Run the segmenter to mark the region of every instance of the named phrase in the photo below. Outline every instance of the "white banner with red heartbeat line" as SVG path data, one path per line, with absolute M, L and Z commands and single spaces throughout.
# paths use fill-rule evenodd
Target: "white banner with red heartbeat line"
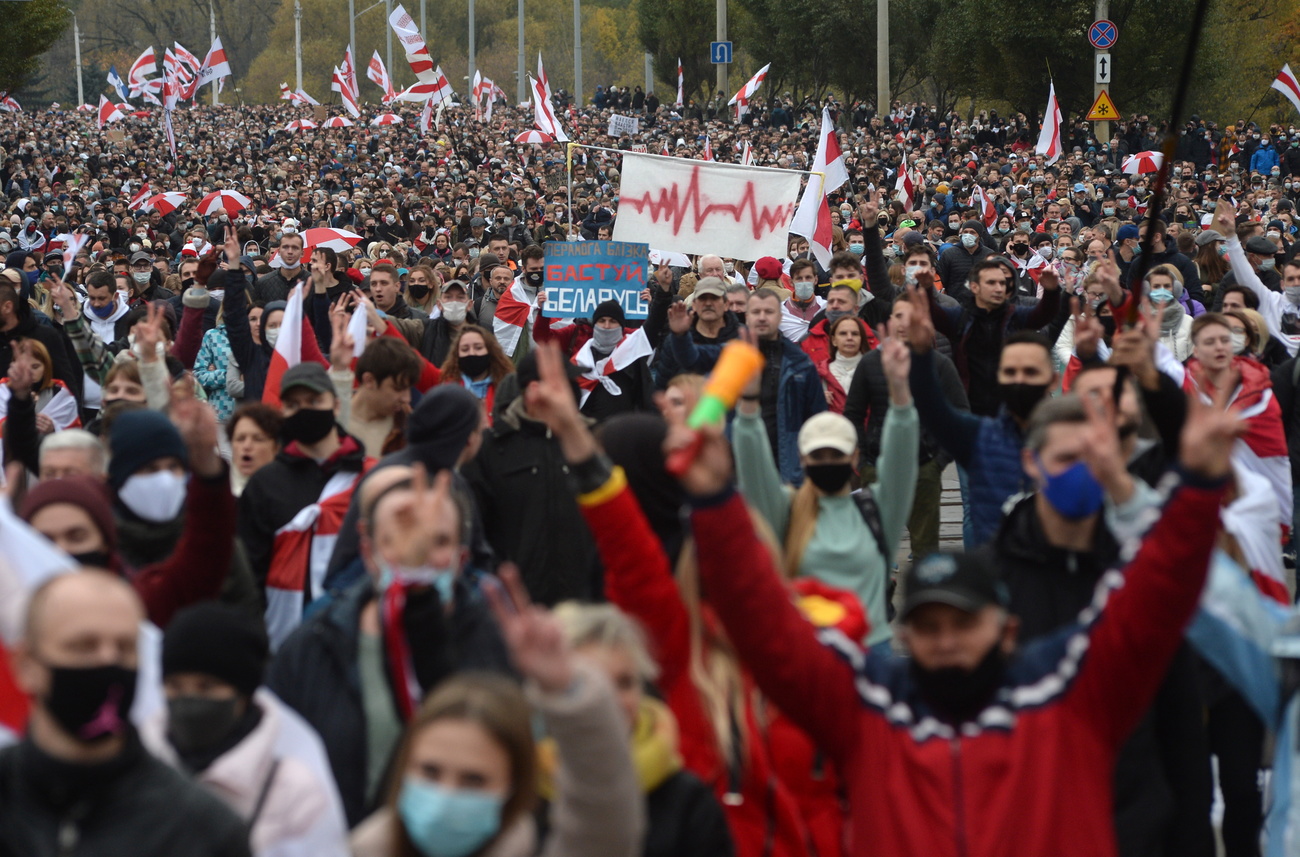
M 801 182 L 799 173 L 772 169 L 625 152 L 613 241 L 641 242 L 662 250 L 691 254 L 712 254 L 749 261 L 766 256 L 785 258 L 788 232 L 795 210 Z

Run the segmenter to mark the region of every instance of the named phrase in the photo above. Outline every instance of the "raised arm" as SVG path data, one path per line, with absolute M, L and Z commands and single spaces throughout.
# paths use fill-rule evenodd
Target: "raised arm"
M 1106 587 L 1114 588 L 1098 613 L 1084 612 L 1081 630 L 1089 640 L 1067 703 L 1082 715 L 1111 746 L 1118 746 L 1128 735 L 1150 703 L 1199 600 L 1219 527 L 1219 509 L 1231 464 L 1231 453 L 1236 436 L 1244 429 L 1244 423 L 1225 407 L 1232 390 L 1220 391 L 1213 405 L 1203 404 L 1197 395 L 1188 398 L 1188 416 L 1182 437 L 1180 462 L 1183 480 L 1123 574 L 1109 574 L 1099 586 L 1099 602 Z
M 910 388 L 921 423 L 958 463 L 965 465 L 972 455 L 979 426 L 980 417 L 955 409 L 943 394 L 934 366 L 933 349 L 935 330 L 929 311 L 933 300 L 919 287 L 910 287 L 909 298 L 913 306 L 909 331 L 909 343 L 913 352 L 909 373 Z

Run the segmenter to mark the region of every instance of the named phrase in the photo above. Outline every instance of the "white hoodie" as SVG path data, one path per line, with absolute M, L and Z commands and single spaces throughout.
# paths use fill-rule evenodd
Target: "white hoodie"
M 114 298 L 113 312 L 106 318 L 102 318 L 93 311 L 88 301 L 83 301 L 83 317 L 94 333 L 107 345 L 115 341 L 115 322 L 130 312 L 121 292 L 115 290 L 113 294 Z M 102 408 L 102 391 L 100 385 L 87 373 L 83 369 L 84 381 L 84 404 L 86 408 L 97 409 Z

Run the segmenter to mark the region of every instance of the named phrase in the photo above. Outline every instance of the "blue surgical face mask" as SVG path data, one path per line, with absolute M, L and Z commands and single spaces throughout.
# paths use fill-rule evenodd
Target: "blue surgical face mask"
M 486 792 L 461 789 L 451 789 L 409 776 L 404 782 L 398 801 L 398 811 L 405 830 L 418 850 L 427 857 L 466 857 L 482 848 L 500 830 L 503 798 Z
M 116 308 L 115 302 L 111 302 L 103 306 L 91 306 L 92 312 L 98 317 L 102 319 L 107 319 L 113 313 Z
M 436 568 L 431 566 L 411 567 L 400 565 L 390 565 L 381 558 L 376 556 L 375 561 L 381 572 L 379 587 L 381 592 L 396 583 L 405 585 L 432 586 L 438 593 L 441 603 L 445 605 L 452 603 L 454 596 L 454 585 L 458 570 L 456 567 Z
M 1092 474 L 1085 462 L 1078 462 L 1056 475 L 1049 475 L 1036 454 L 1035 459 L 1044 481 L 1040 491 L 1049 504 L 1066 519 L 1077 521 L 1089 517 L 1100 509 L 1104 500 L 1104 492 L 1101 485 Z
M 857 256 L 862 256 L 865 252 L 865 245 L 862 243 L 851 243 L 849 246 L 849 251 Z
M 1174 296 L 1171 290 L 1163 288 L 1157 288 L 1150 291 L 1149 296 L 1152 303 L 1157 304 L 1167 303 L 1174 300 Z

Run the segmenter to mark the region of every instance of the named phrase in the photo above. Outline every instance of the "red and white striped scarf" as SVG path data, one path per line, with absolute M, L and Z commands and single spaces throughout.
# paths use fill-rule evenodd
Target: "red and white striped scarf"
M 584 405 L 591 393 L 598 385 L 603 386 L 610 395 L 618 396 L 623 393 L 610 376 L 630 366 L 637 360 L 653 354 L 653 349 L 643 328 L 639 328 L 624 336 L 607 357 L 597 360 L 593 354 L 594 339 L 587 341 L 574 356 L 572 362 L 584 372 L 577 380 L 581 393 L 580 407 Z

